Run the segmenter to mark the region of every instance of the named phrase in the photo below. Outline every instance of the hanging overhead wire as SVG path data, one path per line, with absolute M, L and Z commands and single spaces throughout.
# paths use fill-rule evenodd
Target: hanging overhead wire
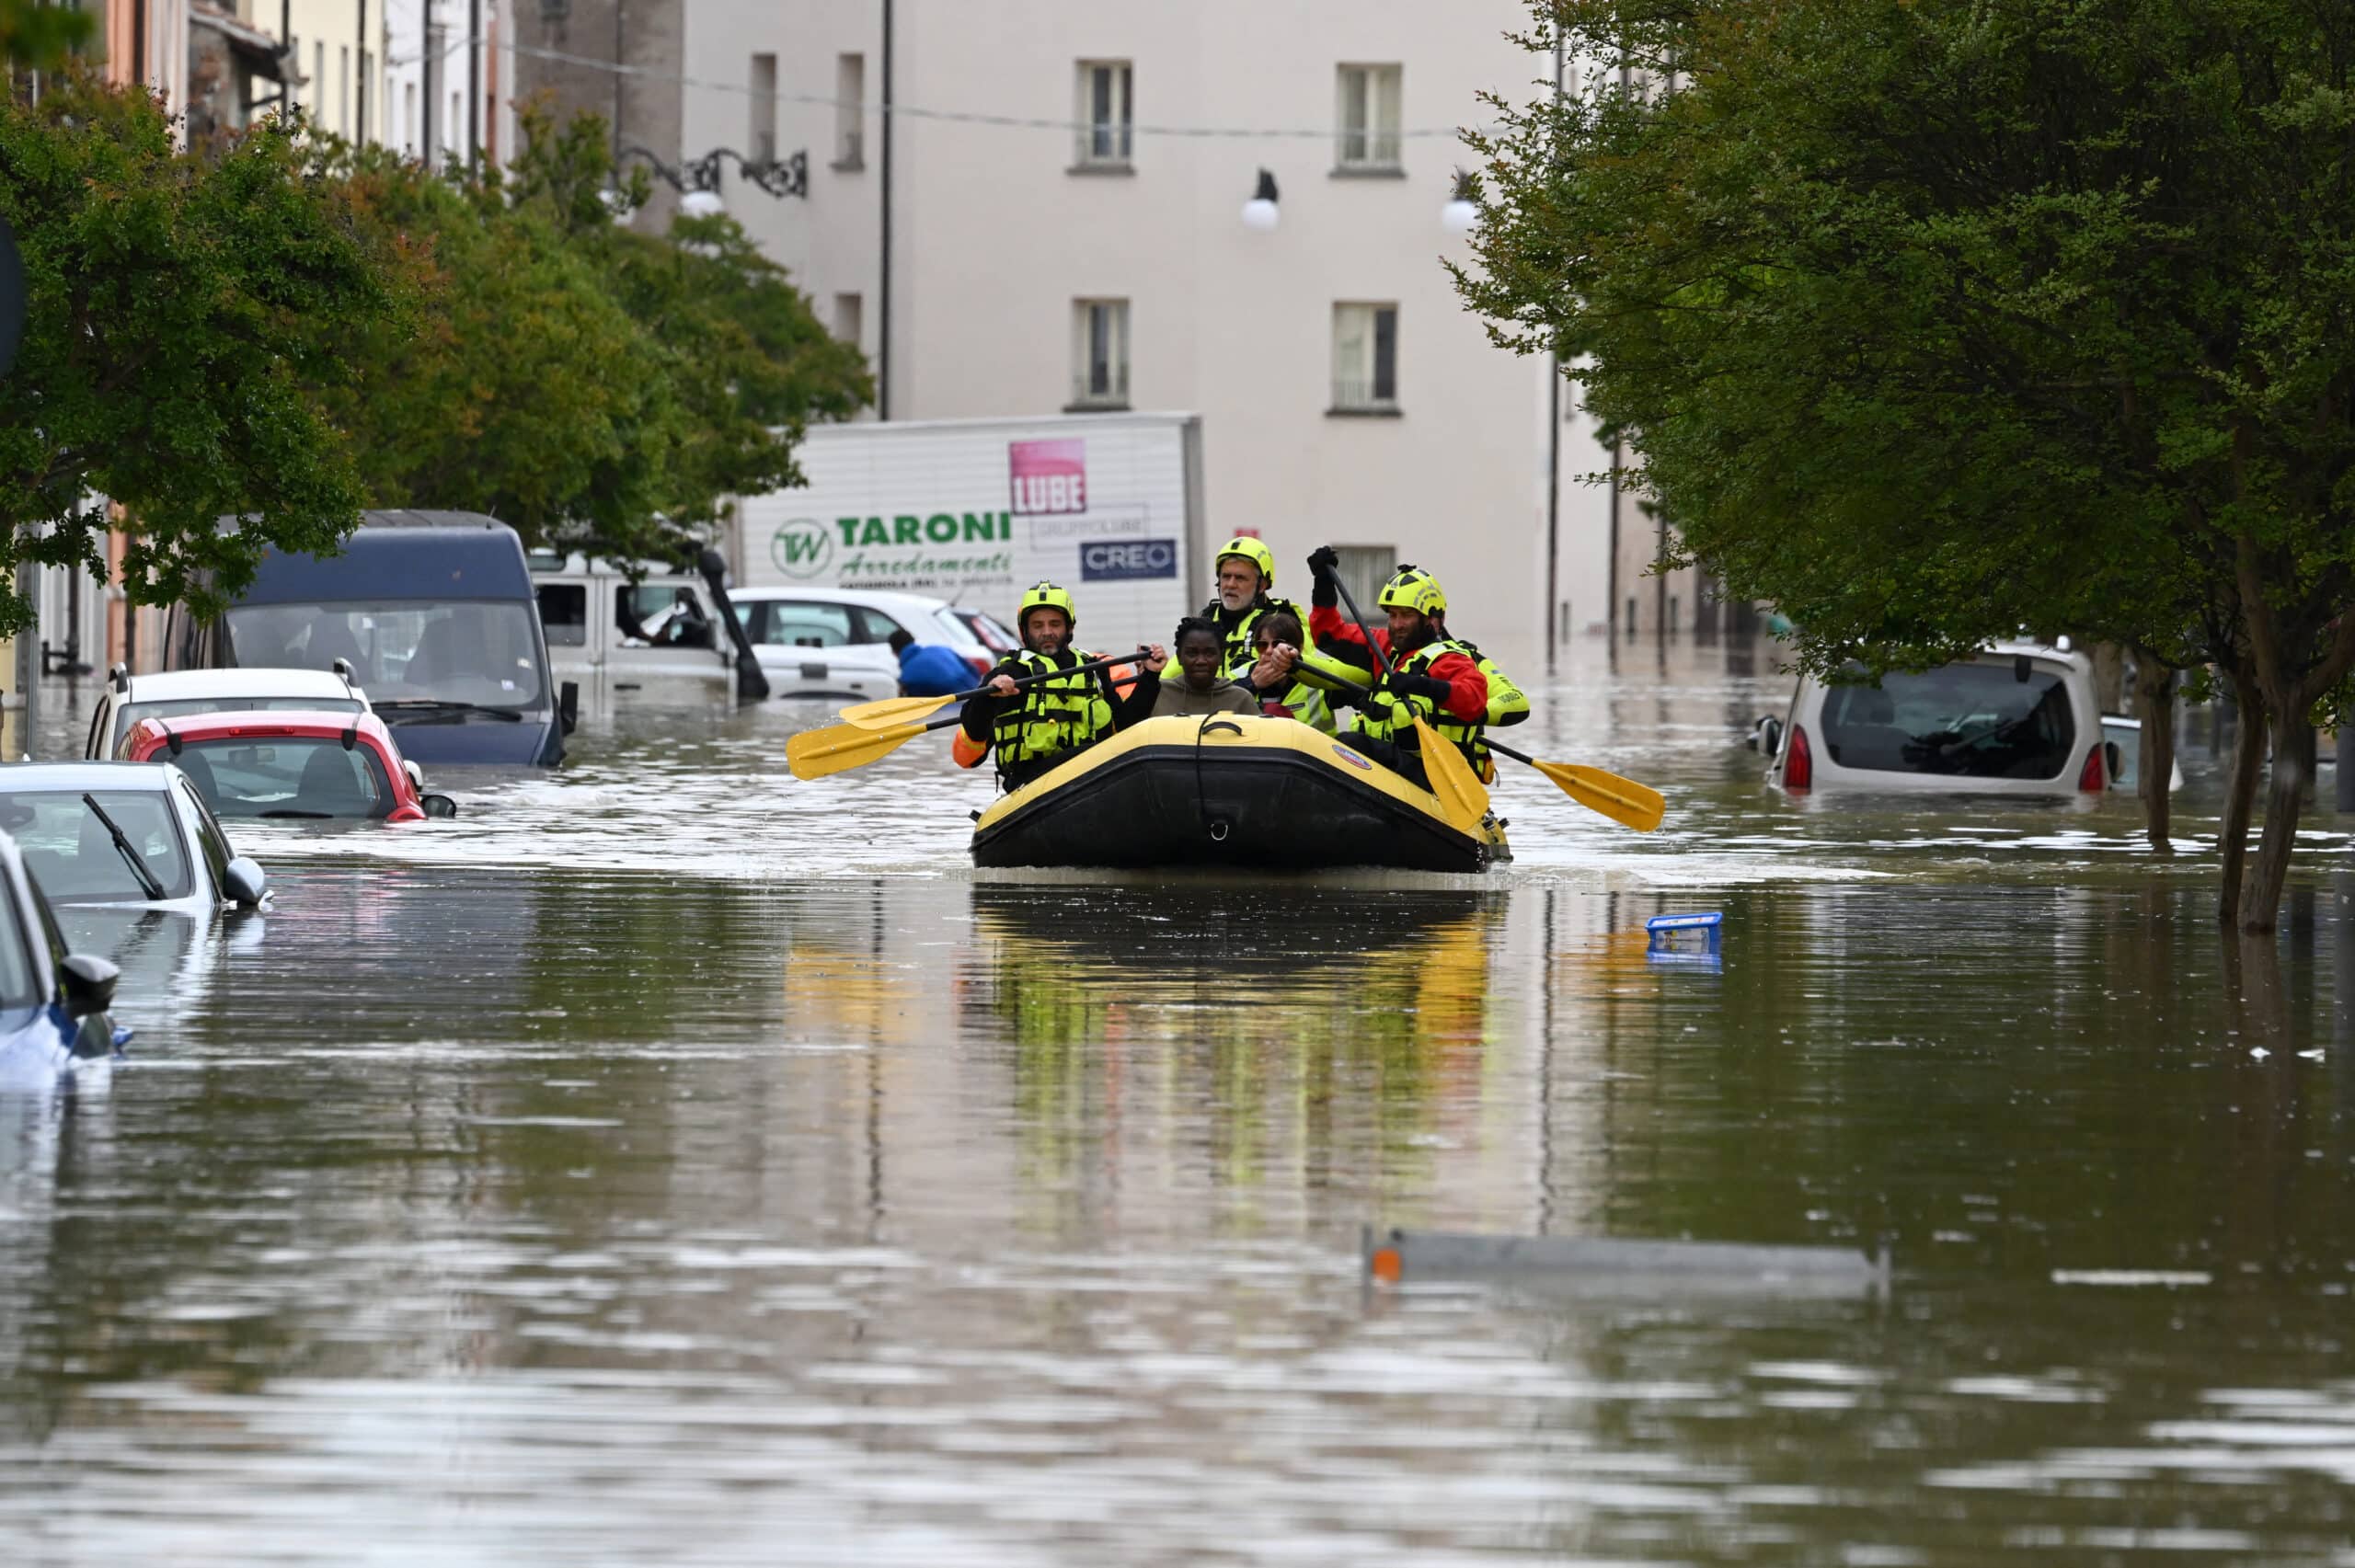
M 752 96 L 756 90 L 747 84 L 718 81 L 520 43 L 503 43 L 499 49 L 515 55 L 686 86 Z M 1120 128 L 1139 137 L 1258 140 L 1329 140 L 1337 134 L 1336 127 L 1291 128 L 1187 126 L 1141 122 Z M 1028 117 L 977 111 L 929 109 L 894 101 L 890 111 L 895 117 L 1010 128 L 1083 132 L 1097 129 L 1095 121 L 1064 118 Z M 884 110 L 879 102 L 824 95 L 763 91 L 760 96 L 779 102 L 852 109 L 879 115 Z M 1405 139 L 1459 138 L 1473 126 L 1413 127 L 1379 134 Z

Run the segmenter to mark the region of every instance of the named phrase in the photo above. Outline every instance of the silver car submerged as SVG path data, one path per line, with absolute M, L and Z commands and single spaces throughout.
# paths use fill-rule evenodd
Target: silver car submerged
M 1827 685 L 1811 676 L 1801 678 L 1786 717 L 1761 719 L 1752 742 L 1767 756 L 1766 780 L 1789 791 L 1843 790 L 2067 797 L 2100 795 L 2116 781 L 2122 759 L 2105 735 L 2087 656 L 2062 646 L 2005 643 L 1963 660 L 1917 673 L 1891 672 L 1871 684 Z
M 24 867 L 52 904 L 108 907 L 137 906 L 207 917 L 224 908 L 259 908 L 269 893 L 266 876 L 258 863 L 236 854 L 217 820 L 185 774 L 168 762 L 82 762 L 0 764 L 0 825 L 20 850 Z

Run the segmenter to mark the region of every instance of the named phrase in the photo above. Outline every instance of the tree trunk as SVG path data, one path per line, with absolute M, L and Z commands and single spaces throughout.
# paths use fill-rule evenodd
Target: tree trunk
M 2248 828 L 2266 751 L 2266 711 L 2253 681 L 2245 671 L 2231 670 L 2235 713 L 2234 758 L 2219 839 L 2223 876 L 2219 911 L 2220 921 L 2228 925 L 2238 923 Z
M 2180 672 L 2157 661 L 2145 653 L 2137 657 L 2134 697 L 2141 726 L 2137 762 L 2139 793 L 2146 810 L 2146 832 L 2154 850 L 2162 853 L 2171 853 L 2171 795 L 2169 787 L 2175 765 L 2176 736 L 2176 696 Z
M 2125 707 L 2126 650 L 2120 644 L 2098 641 L 2088 647 L 2097 706 L 2105 714 L 2122 713 Z
M 2252 933 L 2272 932 L 2294 843 L 2295 830 L 2308 792 L 2307 768 L 2301 762 L 2300 731 L 2307 727 L 2308 707 L 2301 692 L 2267 689 L 2263 695 L 2268 725 L 2282 740 L 2275 750 L 2267 794 L 2266 814 L 2258 856 L 2245 908 L 2242 929 Z

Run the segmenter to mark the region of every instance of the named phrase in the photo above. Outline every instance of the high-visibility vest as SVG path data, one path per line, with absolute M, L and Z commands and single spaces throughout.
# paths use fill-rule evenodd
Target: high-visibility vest
M 1090 744 L 1113 731 L 1114 715 L 1103 671 L 1089 671 L 1040 681 L 1022 690 L 997 715 L 993 725 L 993 739 L 999 767 L 1073 751 Z M 1007 661 L 1022 668 L 1017 679 L 1048 669 L 1064 669 L 1093 661 L 1097 656 L 1070 649 L 1052 658 L 1027 648 L 1007 655 Z
M 1445 739 L 1455 746 L 1482 777 L 1489 776 L 1493 766 L 1481 738 L 1488 716 L 1471 722 L 1460 719 L 1426 697 L 1400 699 L 1378 684 L 1365 702 L 1357 728 L 1370 738 L 1390 740 L 1402 731 L 1411 730 L 1414 717 L 1423 718 Z M 1401 673 L 1425 674 L 1432 663 L 1448 653 L 1461 653 L 1477 664 L 1484 662 L 1476 647 L 1442 637 L 1393 660 L 1393 669 Z

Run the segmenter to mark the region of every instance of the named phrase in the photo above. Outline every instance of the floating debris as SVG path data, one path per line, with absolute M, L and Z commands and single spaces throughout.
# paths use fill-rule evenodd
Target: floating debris
M 1378 1242 L 1371 1227 L 1363 1234 L 1364 1263 L 1369 1277 L 1385 1283 L 1511 1277 L 1583 1293 L 1679 1296 L 1716 1294 L 1843 1295 L 1887 1289 L 1892 1274 L 1886 1247 L 1876 1254 L 1844 1247 L 1548 1236 L 1514 1236 L 1392 1230 Z

